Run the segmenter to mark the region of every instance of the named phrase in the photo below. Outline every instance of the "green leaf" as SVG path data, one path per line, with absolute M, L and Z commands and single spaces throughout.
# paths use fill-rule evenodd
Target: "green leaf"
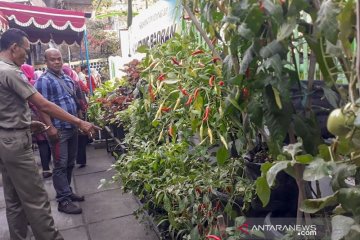
M 256 187 L 256 192 L 264 207 L 269 203 L 270 197 L 270 192 L 271 194 L 270 188 L 265 177 L 261 176 L 263 177 L 258 177 L 255 183 Z
M 329 165 L 330 167 L 329 163 L 324 161 L 324 159 L 318 157 L 314 157 L 316 158 L 307 166 L 305 168 L 303 175 L 303 179 L 306 181 L 313 181 L 321 179 L 327 176 L 329 176 Z
M 272 87 L 272 91 L 273 90 L 276 103 L 279 109 L 282 109 L 282 104 L 280 96 L 280 93 L 276 88 Z
M 307 154 L 308 153 L 314 155 L 316 155 L 318 152 L 317 146 L 322 143 L 320 127 L 319 126 L 316 118 L 314 114 L 312 114 L 307 118 L 299 114 L 294 114 L 293 116 L 293 120 L 295 132 L 297 136 L 298 136 L 302 139 L 303 143 L 303 147 Z
M 251 62 L 254 58 L 255 54 L 255 47 L 253 43 L 249 48 L 245 51 L 240 64 L 240 69 L 239 74 L 245 74 L 245 73 Z
M 252 31 L 248 28 L 247 27 L 246 23 L 244 22 L 237 28 L 239 29 L 237 29 L 240 36 L 248 40 L 251 40 L 252 39 L 254 35 Z
M 349 40 L 350 37 L 353 36 L 354 32 L 353 26 L 355 26 L 356 22 L 356 17 L 354 9 L 355 9 L 355 1 L 353 0 L 349 0 L 342 3 L 345 4 L 345 5 L 341 11 L 337 18 L 339 25 L 339 40 L 341 41 L 344 51 L 344 52 L 348 58 L 352 58 L 352 53 L 351 44 Z
M 355 175 L 356 173 L 356 169 L 357 169 L 356 165 L 350 164 L 337 164 L 335 168 L 334 166 L 334 172 L 332 173 L 333 177 L 331 182 L 333 190 L 335 191 L 340 189 L 343 188 L 347 188 L 348 186 L 348 184 L 344 181 L 349 177 L 351 177 Z M 332 163 L 330 162 L 329 162 L 327 163 Z
M 302 142 L 298 142 L 296 143 L 287 145 L 283 147 L 283 152 L 287 153 L 287 154 L 291 155 L 292 159 L 295 159 L 295 157 L 298 153 L 302 151 Z
M 242 110 L 238 103 L 237 103 L 235 99 L 230 96 L 228 96 L 227 99 L 235 108 L 241 112 Z
M 327 87 L 323 87 L 324 95 L 328 101 L 334 108 L 338 108 L 339 106 L 338 107 L 339 98 L 335 91 L 334 92 L 331 88 Z
M 248 105 L 248 111 L 249 117 L 252 123 L 253 122 L 256 126 L 260 127 L 262 126 L 263 118 L 263 112 L 262 105 L 259 101 L 255 99 L 251 99 L 251 100 Z
M 318 146 L 319 152 L 319 156 L 325 160 L 325 161 L 329 161 L 331 160 L 330 149 L 329 151 L 329 146 L 325 145 L 326 144 L 322 144 Z
M 308 164 L 313 161 L 314 157 L 312 155 L 308 154 L 304 155 L 301 155 L 295 156 L 295 160 L 300 163 L 304 164 Z
M 346 237 L 346 240 L 358 240 L 360 235 L 360 225 L 358 224 L 354 224 L 350 227 L 350 231 L 349 233 Z
M 142 45 L 137 48 L 137 52 L 142 53 L 146 53 L 150 50 L 149 49 L 147 45 Z
M 334 206 L 338 204 L 337 197 L 338 192 L 337 194 L 337 192 L 332 195 L 323 198 L 313 199 L 308 199 L 304 200 L 302 206 L 300 207 L 301 211 L 312 214 L 317 212 L 325 207 Z
M 267 171 L 266 176 L 267 182 L 270 187 L 274 185 L 275 180 L 278 173 L 283 170 L 287 168 L 287 167 L 290 162 L 288 161 L 281 161 L 276 163 Z
M 167 79 L 162 81 L 165 83 L 168 84 L 175 84 L 179 82 L 181 80 L 177 79 Z
M 267 45 L 262 48 L 261 48 L 260 52 L 260 56 L 263 58 L 268 58 L 276 54 L 279 54 L 283 52 L 284 51 L 284 47 L 281 44 L 281 43 L 276 40 L 274 40 Z
M 330 0 L 326 0 L 322 2 L 317 16 L 316 23 L 320 31 L 324 34 L 325 38 L 333 44 L 336 44 L 338 32 L 338 28 L 337 15 L 338 15 L 340 11 L 338 6 L 335 2 L 335 1 Z
M 297 25 L 296 20 L 296 18 L 289 18 L 287 22 L 283 23 L 280 28 L 277 35 L 277 41 L 281 41 L 289 37 L 293 32 L 293 31 Z
M 191 230 L 190 235 L 190 239 L 196 240 L 200 240 L 200 235 L 199 230 L 197 226 L 197 225 Z
M 358 187 L 353 187 L 351 188 L 341 188 L 338 192 L 338 200 L 344 210 L 351 213 L 355 216 L 358 216 L 360 212 L 360 188 Z
M 344 238 L 349 232 L 351 227 L 355 222 L 352 218 L 341 215 L 336 215 L 338 216 L 334 216 L 331 221 L 332 227 L 331 239 L 334 240 L 340 240 Z
M 351 140 L 349 139 L 344 138 L 340 138 L 338 142 L 338 148 L 337 150 L 339 154 L 347 155 L 348 154 L 352 151 L 351 144 Z
M 226 161 L 227 160 L 229 156 L 229 152 L 228 151 L 225 147 L 221 147 L 217 152 L 216 156 L 218 165 L 220 166 L 224 166 Z

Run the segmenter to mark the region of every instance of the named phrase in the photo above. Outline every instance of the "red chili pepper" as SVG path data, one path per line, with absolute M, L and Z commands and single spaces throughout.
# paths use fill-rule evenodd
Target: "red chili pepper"
M 172 125 L 170 125 L 168 131 L 168 133 L 173 139 L 174 135 L 174 131 Z
M 163 74 L 159 75 L 160 76 L 156 79 L 160 81 L 166 80 L 165 79 L 166 75 L 164 74 Z
M 196 99 L 199 93 L 199 90 L 201 89 L 197 88 L 196 88 L 194 92 L 194 99 Z
M 172 109 L 169 107 L 163 107 L 162 106 L 161 111 L 166 112 L 168 112 Z
M 224 85 L 224 81 L 220 81 L 218 84 L 220 85 L 218 86 L 223 86 Z
M 242 91 L 242 97 L 243 99 L 247 99 L 250 95 L 248 88 L 243 88 Z
M 215 76 L 213 74 L 209 79 L 209 84 L 212 88 L 214 85 Z
M 222 60 L 218 57 L 214 57 L 213 59 L 212 57 L 212 62 L 215 63 L 217 63 L 215 62 Z
M 205 112 L 202 120 L 203 122 L 208 120 L 210 109 L 210 108 L 208 105 L 205 110 Z
M 171 59 L 174 65 L 175 64 L 179 66 L 181 65 L 179 61 L 174 57 L 171 58 Z
M 249 66 L 246 70 L 245 75 L 246 79 L 250 79 L 250 70 Z
M 197 50 L 191 53 L 192 57 L 193 56 L 204 53 L 204 51 L 202 50 Z
M 286 3 L 286 0 L 280 0 L 280 4 L 282 5 Z
M 188 98 L 187 103 L 186 101 L 185 105 L 188 106 L 191 104 L 193 100 L 193 96 L 191 94 Z
M 209 235 L 205 237 L 208 239 L 221 240 L 221 238 L 215 235 Z

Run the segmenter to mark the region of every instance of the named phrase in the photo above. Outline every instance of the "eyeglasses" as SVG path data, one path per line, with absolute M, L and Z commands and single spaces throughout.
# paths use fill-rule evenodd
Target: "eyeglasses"
M 31 51 L 31 50 L 19 45 L 18 45 L 20 48 L 24 49 L 27 55 L 30 55 Z

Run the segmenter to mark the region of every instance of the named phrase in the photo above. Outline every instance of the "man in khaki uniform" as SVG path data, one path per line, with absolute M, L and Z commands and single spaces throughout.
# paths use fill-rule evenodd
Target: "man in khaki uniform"
M 0 40 L 1 47 L 0 58 L 0 166 L 3 178 L 4 192 L 6 204 L 6 213 L 9 226 L 10 236 L 11 240 L 26 240 L 27 226 L 29 222 L 36 240 L 58 240 L 63 239 L 54 225 L 54 221 L 51 215 L 50 204 L 32 152 L 31 132 L 30 131 L 31 119 L 28 101 L 35 105 L 39 111 L 42 111 L 55 118 L 67 121 L 77 126 L 83 131 L 90 135 L 95 129 L 99 129 L 92 124 L 81 120 L 67 113 L 56 105 L 44 99 L 28 81 L 24 78 L 22 72 L 18 69 L 26 60 L 30 50 L 30 46 L 27 36 L 23 31 L 16 29 L 8 29 L 2 36 Z

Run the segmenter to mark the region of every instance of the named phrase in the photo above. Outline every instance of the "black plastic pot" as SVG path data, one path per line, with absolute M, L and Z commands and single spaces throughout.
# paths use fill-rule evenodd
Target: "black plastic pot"
M 311 97 L 311 108 L 315 115 L 319 126 L 321 130 L 321 135 L 323 139 L 335 137 L 330 133 L 329 133 L 326 127 L 327 119 L 330 113 L 334 108 L 327 99 L 324 92 L 323 88 L 325 85 L 324 81 L 315 80 L 313 84 L 313 88 L 310 94 L 306 96 L 307 92 L 307 87 L 308 81 L 301 81 L 299 86 L 298 84 L 291 87 L 292 102 L 297 113 L 300 113 L 305 111 L 304 105 L 305 101 L 308 97 Z M 340 104 L 340 96 L 335 90 L 334 92 L 338 99 L 337 104 L 341 105 Z
M 267 206 L 263 207 L 261 201 L 257 197 L 252 200 L 251 205 L 251 215 L 257 216 L 258 215 L 263 215 L 260 213 L 272 212 L 276 212 L 285 214 L 289 216 L 295 216 L 296 214 L 298 194 L 298 188 L 295 180 L 285 172 L 281 172 L 277 174 L 275 186 L 271 190 L 270 200 Z M 261 176 L 261 167 L 262 163 L 254 163 L 245 158 L 245 175 L 250 179 L 255 180 Z

